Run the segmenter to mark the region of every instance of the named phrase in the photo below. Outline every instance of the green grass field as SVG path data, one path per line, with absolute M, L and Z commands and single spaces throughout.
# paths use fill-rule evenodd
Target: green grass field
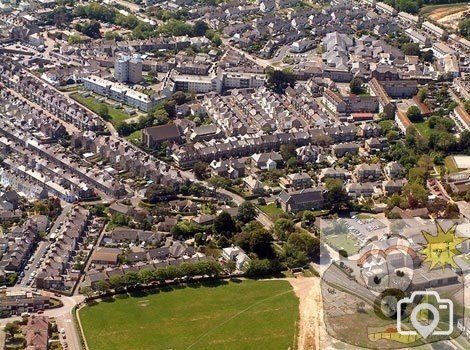
M 104 301 L 84 308 L 79 311 L 79 316 L 89 348 L 93 350 L 125 350 L 134 349 L 138 350 L 189 349 L 231 349 L 236 350 L 259 349 L 273 349 L 286 350 L 295 346 L 296 323 L 298 319 L 298 301 L 288 281 L 253 281 L 249 280 L 238 283 L 195 285 L 179 288 L 169 291 L 158 291 L 153 294 L 120 298 Z
M 454 173 L 459 171 L 459 169 L 456 164 L 452 156 L 448 156 L 444 159 L 444 163 L 447 168 L 449 172 L 450 173 Z
M 430 138 L 429 137 L 432 130 L 429 126 L 427 122 L 428 121 L 420 121 L 422 122 L 417 122 L 413 123 L 413 124 L 419 132 L 420 134 L 426 138 Z
M 79 93 L 74 93 L 69 96 L 79 103 L 83 105 L 91 110 L 97 114 L 101 105 L 105 105 L 108 107 L 109 115 L 114 126 L 117 126 L 127 119 L 131 118 L 131 115 L 122 110 L 117 109 L 106 103 L 102 103 L 97 100 L 92 96 L 86 97 L 83 96 Z
M 129 135 L 125 137 L 126 139 L 130 140 L 134 140 L 136 139 L 140 141 L 141 139 L 141 130 L 137 130 L 135 131 Z
M 356 238 L 349 234 L 343 233 L 344 234 L 331 235 L 323 236 L 327 243 L 338 250 L 341 249 L 345 250 L 348 254 L 350 256 L 357 254 L 360 248 L 357 244 L 358 242 Z
M 260 210 L 266 214 L 274 221 L 278 219 L 280 215 L 284 213 L 282 209 L 278 207 L 277 207 L 275 203 L 271 203 L 267 205 L 260 205 L 258 206 Z

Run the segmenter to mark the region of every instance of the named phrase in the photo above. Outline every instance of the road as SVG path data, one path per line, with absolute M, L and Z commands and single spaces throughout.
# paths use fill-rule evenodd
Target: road
M 43 241 L 40 242 L 33 256 L 34 257 L 33 262 L 28 266 L 30 266 L 28 270 L 24 270 L 25 274 L 21 281 L 19 285 L 21 287 L 27 287 L 27 283 L 32 273 L 38 270 L 36 266 L 40 263 L 40 259 L 43 258 L 47 248 L 49 247 L 50 243 L 48 239 L 51 233 L 57 230 L 58 228 L 65 220 L 72 207 L 72 204 L 66 204 L 52 226 L 48 234 Z
M 84 301 L 84 296 L 67 297 L 63 296 L 60 299 L 63 304 L 60 308 L 45 310 L 43 315 L 51 318 L 55 318 L 59 329 L 64 328 L 66 341 L 70 350 L 78 350 L 82 349 L 79 335 L 77 330 L 75 329 L 72 311 L 74 307 Z M 18 316 L 0 319 L 1 334 L 6 324 L 22 318 Z M 52 293 L 43 292 L 46 295 L 52 295 Z M 3 348 L 1 341 L 0 343 L 0 347 Z M 14 287 L 14 289 L 19 289 L 21 288 Z M 30 290 L 27 287 L 26 290 Z

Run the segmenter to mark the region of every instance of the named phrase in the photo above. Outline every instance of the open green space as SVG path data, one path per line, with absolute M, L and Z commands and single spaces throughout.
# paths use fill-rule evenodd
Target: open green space
M 100 108 L 104 105 L 108 108 L 110 118 L 113 125 L 117 126 L 127 119 L 131 118 L 132 116 L 123 110 L 117 109 L 113 107 L 107 103 L 100 102 L 92 96 L 85 97 L 79 93 L 74 93 L 69 96 L 79 103 L 96 113 L 99 113 Z
M 428 121 L 420 121 L 422 122 L 417 122 L 413 123 L 413 124 L 422 136 L 429 138 L 430 134 L 432 130 L 427 122 Z
M 131 296 L 120 296 L 85 307 L 78 312 L 88 346 L 91 350 L 121 350 L 136 349 L 147 350 L 174 349 L 231 349 L 235 350 L 258 349 L 277 349 L 282 350 L 295 348 L 296 326 L 298 319 L 298 301 L 290 284 L 286 281 L 261 281 L 246 280 L 239 282 L 213 282 L 209 284 L 196 284 Z
M 322 236 L 325 241 L 331 246 L 337 250 L 345 250 L 348 254 L 348 256 L 353 256 L 351 255 L 357 254 L 360 247 L 357 245 L 358 241 L 352 235 L 345 233 L 341 234 L 331 235 Z
M 141 130 L 137 130 L 133 132 L 127 136 L 125 138 L 131 141 L 133 140 L 137 140 L 140 141 L 141 139 Z
M 284 212 L 281 208 L 277 207 L 275 203 L 271 203 L 267 205 L 259 205 L 258 208 L 263 212 L 269 216 L 273 221 L 277 220 Z
M 448 156 L 444 159 L 444 163 L 449 172 L 450 173 L 454 173 L 459 171 L 459 170 L 452 156 Z

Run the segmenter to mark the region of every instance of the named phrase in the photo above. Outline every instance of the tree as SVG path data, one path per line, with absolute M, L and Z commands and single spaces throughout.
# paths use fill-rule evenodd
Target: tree
M 21 328 L 19 324 L 15 322 L 10 322 L 6 324 L 4 328 L 5 333 L 12 337 L 16 334 L 21 332 Z
M 109 288 L 109 283 L 103 280 L 99 280 L 95 285 L 95 289 L 100 293 L 103 293 L 107 291 Z
M 287 241 L 285 249 L 287 252 L 292 251 L 303 251 L 311 259 L 317 258 L 320 250 L 320 241 L 308 233 L 304 232 L 293 232 L 289 237 Z
M 418 43 L 408 43 L 404 45 L 402 50 L 405 55 L 414 56 L 419 56 L 420 52 L 420 47 Z
M 83 42 L 82 37 L 78 34 L 71 34 L 67 39 L 68 44 L 73 45 L 77 44 L 81 44 Z
M 99 22 L 95 20 L 93 20 L 81 25 L 80 30 L 82 33 L 92 38 L 98 38 L 101 36 L 100 31 L 101 26 Z
M 419 2 L 411 0 L 396 0 L 395 4 L 395 8 L 400 11 L 406 12 L 412 14 L 416 14 L 419 12 L 419 8 L 420 8 Z
M 218 215 L 215 219 L 213 225 L 214 232 L 217 234 L 222 235 L 230 239 L 237 230 L 235 221 L 232 218 L 230 214 L 224 211 Z
M 464 104 L 464 107 L 467 112 L 470 113 L 470 99 L 467 99 Z
M 260 258 L 272 258 L 274 255 L 274 251 L 272 247 L 272 243 L 273 239 L 272 235 L 266 230 L 264 228 L 254 231 L 250 236 L 250 242 L 249 240 L 250 247 L 250 251 L 256 254 Z
M 186 94 L 182 91 L 175 91 L 177 92 L 173 93 L 172 98 L 176 103 L 177 105 L 181 105 L 187 102 L 187 98 Z
M 417 106 L 413 105 L 414 106 L 410 106 L 407 111 L 407 117 L 411 120 L 409 121 L 415 122 L 419 121 L 422 119 L 422 115 L 420 110 Z
M 304 210 L 302 217 L 302 221 L 304 221 L 307 223 L 305 224 L 312 225 L 315 221 L 317 216 L 316 216 L 314 212 L 307 210 L 305 212 Z
M 271 268 L 271 264 L 269 260 L 267 259 L 252 259 L 249 263 L 248 270 L 247 268 L 246 274 L 247 276 L 252 277 L 260 277 L 270 275 L 272 271 Z
M 425 62 L 433 62 L 434 60 L 434 54 L 432 50 L 425 50 L 427 51 L 423 51 L 421 57 Z
M 416 183 L 409 183 L 403 187 L 403 194 L 411 208 L 415 208 L 424 206 L 427 202 L 428 197 L 428 193 L 426 189 L 422 184 Z
M 105 34 L 105 39 L 108 40 L 121 41 L 122 39 L 121 35 L 117 32 L 111 31 L 107 31 Z
M 90 298 L 93 294 L 93 289 L 89 286 L 85 286 L 80 288 L 80 293 L 84 295 L 85 295 L 86 298 Z
M 320 250 L 320 241 L 316 238 L 307 233 L 303 232 L 295 232 L 290 235 L 288 240 L 284 247 L 284 251 L 283 255 L 286 263 L 289 268 L 298 267 L 306 265 L 310 261 L 314 259 L 318 259 L 319 254 Z
M 466 18 L 462 20 L 459 23 L 458 27 L 460 35 L 461 35 L 467 39 L 470 39 L 470 18 Z
M 286 69 L 280 70 L 275 69 L 270 66 L 266 69 L 266 73 L 268 77 L 268 86 L 276 92 L 283 93 L 287 87 L 294 87 L 296 81 L 295 77 L 291 71 Z
M 229 274 L 231 274 L 236 271 L 236 263 L 234 261 L 230 260 L 226 262 L 225 267 L 225 268 Z
M 196 36 L 205 36 L 207 31 L 209 28 L 209 26 L 203 21 L 197 21 L 194 25 L 193 30 L 193 34 Z
M 350 82 L 350 92 L 353 94 L 360 94 L 362 91 L 362 87 L 363 81 L 359 78 L 353 78 Z
M 131 288 L 135 286 L 140 282 L 138 273 L 136 272 L 130 271 L 132 272 L 127 272 L 123 277 L 123 283 L 127 288 L 131 287 Z
M 207 163 L 199 161 L 200 162 L 195 163 L 193 167 L 193 171 L 195 175 L 198 180 L 202 180 L 205 179 L 207 170 Z
M 100 104 L 98 107 L 97 112 L 97 114 L 101 117 L 106 120 L 108 120 L 110 119 L 109 110 L 108 106 L 104 104 Z
M 426 87 L 425 87 L 418 89 L 417 97 L 420 102 L 424 102 L 424 101 L 426 97 L 427 91 L 428 91 Z
M 326 206 L 331 208 L 336 211 L 349 204 L 349 199 L 347 194 L 344 188 L 341 180 L 337 179 L 326 179 L 325 185 L 328 190 L 326 195 L 325 202 Z
M 123 287 L 124 282 L 122 277 L 118 275 L 114 275 L 109 278 L 109 283 L 111 288 L 115 290 L 118 290 Z
M 427 177 L 427 173 L 426 168 L 422 167 L 416 167 L 410 169 L 408 175 L 408 179 L 411 183 L 412 182 L 423 184 Z
M 470 152 L 470 131 L 466 130 L 460 134 L 460 137 L 458 145 L 458 149 L 463 152 L 466 152 L 468 155 Z
M 294 157 L 296 157 L 296 148 L 295 144 L 288 144 L 286 145 L 282 145 L 280 148 L 280 153 L 285 162 L 286 161 L 291 158 Z
M 389 210 L 393 209 L 395 207 L 400 206 L 402 200 L 400 196 L 399 195 L 395 193 L 389 198 L 387 206 Z
M 424 154 L 419 158 L 418 162 L 418 166 L 424 168 L 426 171 L 432 169 L 433 165 L 433 161 L 430 156 L 426 155 L 428 154 Z
M 158 108 L 153 112 L 152 123 L 154 125 L 163 125 L 168 124 L 170 120 L 168 112 L 163 108 Z
M 59 28 L 60 28 L 65 24 L 63 23 L 68 23 L 72 21 L 72 16 L 69 10 L 64 6 L 59 6 L 54 9 L 52 13 L 54 25 Z
M 239 207 L 238 213 L 237 216 L 237 220 L 241 221 L 243 223 L 247 223 L 253 220 L 257 217 L 257 212 L 255 207 L 252 202 L 244 201 Z
M 150 282 L 154 280 L 154 270 L 149 268 L 144 268 L 138 272 L 139 282 L 145 285 L 149 284 Z
M 280 218 L 275 221 L 274 226 L 274 231 L 275 235 L 281 239 L 286 240 L 290 234 L 294 231 L 294 224 L 292 220 L 284 218 Z
M 146 198 L 149 203 L 154 204 L 162 200 L 166 199 L 175 195 L 175 193 L 174 189 L 170 187 L 157 184 L 153 184 L 148 187 L 145 194 Z

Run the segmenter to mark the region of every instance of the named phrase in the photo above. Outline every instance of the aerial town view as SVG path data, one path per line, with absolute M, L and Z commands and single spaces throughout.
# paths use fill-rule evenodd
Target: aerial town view
M 47 0 L 0 0 L 0 350 L 302 350 L 371 349 L 470 350 L 470 2 L 453 0 Z

